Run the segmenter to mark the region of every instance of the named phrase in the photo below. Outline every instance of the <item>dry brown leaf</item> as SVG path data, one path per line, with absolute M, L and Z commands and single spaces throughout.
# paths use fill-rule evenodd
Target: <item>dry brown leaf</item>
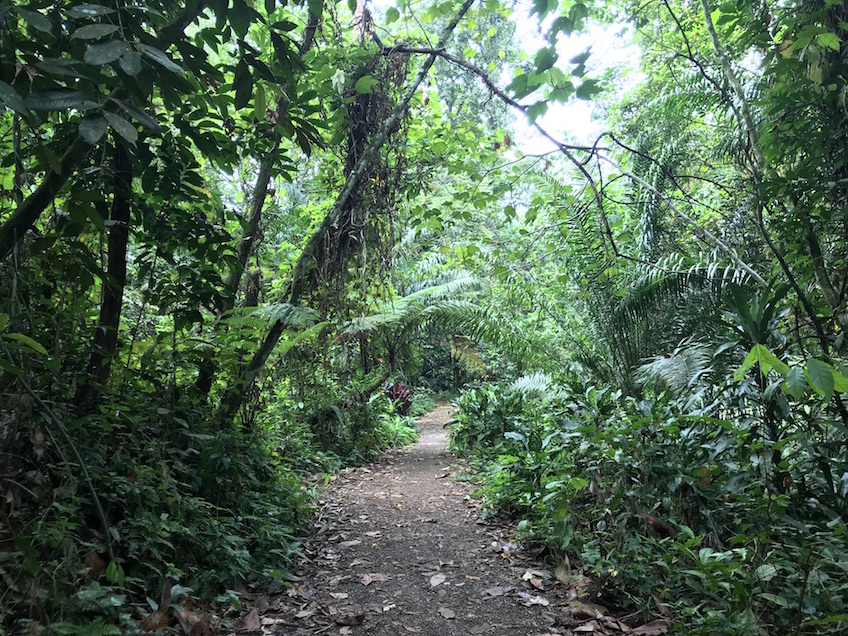
M 543 583 L 542 579 L 541 579 L 534 577 L 529 580 L 529 581 L 532 586 L 537 589 L 543 589 Z
M 390 578 L 388 575 L 377 573 L 366 573 L 361 576 L 359 580 L 362 585 L 367 586 L 374 582 L 384 582 L 390 580 Z
M 667 619 L 658 619 L 634 629 L 631 633 L 643 636 L 658 636 L 665 633 L 671 624 L 671 620 Z
M 193 627 L 201 620 L 197 613 L 189 609 L 182 609 L 174 608 L 174 613 L 178 620 L 184 633 L 188 635 L 191 634 Z
M 139 629 L 145 632 L 153 632 L 162 630 L 168 626 L 168 621 L 167 608 L 163 609 L 161 608 L 147 615 L 139 624 Z
M 591 621 L 575 628 L 572 631 L 576 633 L 590 633 L 596 631 L 598 625 L 595 621 Z
M 253 631 L 257 631 L 261 630 L 261 620 L 257 609 L 253 607 L 242 617 L 234 623 L 235 630 Z
M 548 600 L 542 597 L 536 596 L 526 592 L 519 592 L 518 596 L 523 599 L 522 604 L 526 606 L 536 605 L 547 606 L 550 604 Z
M 605 615 L 607 611 L 604 607 L 590 603 L 586 603 L 579 601 L 571 601 L 568 604 L 572 617 L 580 619 L 598 619 Z
M 358 613 L 356 614 L 348 614 L 344 616 L 340 617 L 334 619 L 336 624 L 340 625 L 355 626 L 361 625 L 365 619 L 365 613 Z

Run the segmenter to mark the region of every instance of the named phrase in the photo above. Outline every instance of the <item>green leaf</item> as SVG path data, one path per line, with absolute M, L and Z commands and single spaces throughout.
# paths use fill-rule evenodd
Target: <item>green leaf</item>
M 38 12 L 21 8 L 19 7 L 15 9 L 28 25 L 37 30 L 47 33 L 52 33 L 52 21 L 47 17 Z
M 817 36 L 817 40 L 818 44 L 826 48 L 830 48 L 836 51 L 840 51 L 841 42 L 840 38 L 834 33 L 826 32 L 828 33 L 823 33 Z
M 9 315 L 4 313 L 0 313 L 0 331 L 3 331 L 5 329 L 9 322 Z
M 154 47 L 144 44 L 140 44 L 144 55 L 156 62 L 163 67 L 172 72 L 181 75 L 185 75 L 185 70 L 168 57 L 164 52 Z
M 138 137 L 138 132 L 135 126 L 117 114 L 104 111 L 103 116 L 105 117 L 112 129 L 133 146 L 136 144 Z
M 526 109 L 526 113 L 529 121 L 531 125 L 535 123 L 538 118 L 546 113 L 548 109 L 548 104 L 544 101 L 539 101 Z
M 589 79 L 584 81 L 583 81 L 576 91 L 576 96 L 580 99 L 589 99 L 601 91 L 598 81 L 593 79 Z
M 111 40 L 104 42 L 90 45 L 84 54 L 83 59 L 86 63 L 93 65 L 102 65 L 109 64 L 119 59 L 127 50 L 126 44 L 120 40 Z
M 13 87 L 0 80 L 0 103 L 4 104 L 5 106 L 23 116 L 31 116 L 25 105 L 24 100 Z
M 256 89 L 254 96 L 254 117 L 261 122 L 265 120 L 267 115 L 266 116 L 267 100 L 264 88 L 260 85 Z
M 62 111 L 79 106 L 85 101 L 85 95 L 79 91 L 64 89 L 53 89 L 51 90 L 35 91 L 29 94 L 24 101 L 25 106 L 33 110 L 56 111 Z
M 98 143 L 105 133 L 107 128 L 107 121 L 102 117 L 97 116 L 85 118 L 79 125 L 79 133 L 89 145 L 94 145 Z
M 157 135 L 162 133 L 162 129 L 156 120 L 150 115 L 141 109 L 133 105 L 117 99 L 111 98 L 113 102 L 119 105 L 123 110 L 144 127 L 152 131 Z
M 107 567 L 105 573 L 105 575 L 108 581 L 119 586 L 124 585 L 125 575 L 124 570 L 118 563 L 111 561 Z
M 751 350 L 741 366 L 736 371 L 733 376 L 735 381 L 740 381 L 754 364 L 758 364 L 760 371 L 765 377 L 769 372 L 773 367 L 780 375 L 786 375 L 789 371 L 789 366 L 775 356 L 768 348 L 761 344 L 756 344 Z
M 116 13 L 116 10 L 105 6 L 92 4 L 82 4 L 70 8 L 65 11 L 66 15 L 73 18 L 85 18 L 96 17 Z
M 386 24 L 390 24 L 396 21 L 400 18 L 400 13 L 397 9 L 393 7 L 389 7 L 386 12 L 386 18 L 385 20 Z
M 99 23 L 82 26 L 76 29 L 72 35 L 72 39 L 97 39 L 111 35 L 119 30 L 119 27 L 115 25 L 104 23 Z
M 48 355 L 47 350 L 40 344 L 28 336 L 18 333 L 7 333 L 2 335 L 3 339 L 16 341 L 43 355 Z
M 234 106 L 237 109 L 243 108 L 249 101 L 252 93 L 254 82 L 250 69 L 246 61 L 242 58 L 237 65 L 234 74 L 233 88 L 236 92 Z
M 536 67 L 536 71 L 540 73 L 548 70 L 553 67 L 558 58 L 555 47 L 551 46 L 540 50 L 537 53 L 534 60 Z
M 365 75 L 357 80 L 355 87 L 356 92 L 362 94 L 366 94 L 370 93 L 373 86 L 379 84 L 379 80 L 369 75 Z
M 122 70 L 129 75 L 135 77 L 142 71 L 142 57 L 137 51 L 126 51 L 121 57 L 119 61 L 119 65 Z
M 323 7 L 324 3 L 323 0 L 308 0 L 308 8 L 309 12 L 319 18 L 323 15 Z
M 759 596 L 778 605 L 782 607 L 789 607 L 790 603 L 786 598 L 769 593 L 760 593 Z
M 848 378 L 840 371 L 832 367 L 832 371 L 834 382 L 834 388 L 835 392 L 840 393 L 848 393 Z
M 560 32 L 567 34 L 574 32 L 574 25 L 571 19 L 565 16 L 560 16 L 554 20 L 550 30 L 550 34 L 553 38 Z
M 806 367 L 807 378 L 811 387 L 818 393 L 828 400 L 832 397 L 834 389 L 834 379 L 831 367 L 827 364 L 814 358 L 810 358 L 807 362 Z
M 783 386 L 787 393 L 798 399 L 802 397 L 808 386 L 806 380 L 803 369 L 799 367 L 794 367 L 786 374 Z

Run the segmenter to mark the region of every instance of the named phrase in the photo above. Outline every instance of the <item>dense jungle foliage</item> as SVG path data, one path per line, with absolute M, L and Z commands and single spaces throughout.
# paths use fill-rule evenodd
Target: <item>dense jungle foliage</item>
M 241 589 L 283 587 L 310 525 L 310 503 L 325 474 L 416 438 L 412 417 L 429 409 L 436 392 L 460 393 L 450 443 L 473 461 L 488 511 L 516 517 L 522 537 L 541 544 L 605 604 L 671 619 L 677 634 L 837 634 L 848 630 L 848 378 L 848 259 L 848 11 L 836 0 L 760 1 L 400 0 L 396 3 L 262 0 L 0 2 L 0 634 L 117 634 L 156 630 L 139 617 L 186 595 L 235 603 Z M 599 135 L 571 128 L 574 102 L 591 102 Z M 601 33 L 617 35 L 582 51 L 574 44 Z M 631 52 L 609 65 L 599 53 L 612 47 Z

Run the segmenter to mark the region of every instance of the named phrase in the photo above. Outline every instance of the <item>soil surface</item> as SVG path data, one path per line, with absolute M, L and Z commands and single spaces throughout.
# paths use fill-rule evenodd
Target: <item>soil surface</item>
M 443 404 L 419 420 L 420 441 L 411 447 L 386 453 L 377 464 L 346 470 L 331 481 L 320 504 L 316 533 L 304 547 L 310 561 L 299 574 L 299 578 L 283 595 L 250 597 L 243 612 L 234 624 L 236 631 L 305 636 L 314 634 L 388 636 L 419 634 L 426 636 L 480 635 L 507 636 L 586 633 L 605 634 L 633 633 L 661 634 L 667 625 L 654 624 L 634 629 L 587 600 L 591 581 L 569 570 L 567 564 L 542 563 L 509 539 L 515 530 L 503 521 L 481 520 L 479 502 L 470 496 L 471 484 L 456 479 L 469 474 L 448 450 L 446 427 L 451 418 L 451 405 Z

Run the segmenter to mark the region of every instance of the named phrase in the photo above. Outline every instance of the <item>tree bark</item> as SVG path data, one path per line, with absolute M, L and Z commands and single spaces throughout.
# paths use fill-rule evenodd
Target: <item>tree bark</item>
M 108 237 L 107 276 L 104 280 L 98 324 L 94 335 L 91 354 L 87 371 L 87 378 L 77 391 L 75 402 L 79 407 L 84 408 L 96 401 L 110 376 L 113 357 L 117 348 L 118 337 L 127 269 L 126 259 L 129 235 L 133 171 L 131 158 L 123 145 L 116 142 L 114 164 L 114 194 L 110 217 L 111 224 Z
M 288 302 L 293 305 L 298 305 L 308 289 L 310 271 L 314 266 L 325 236 L 335 226 L 375 156 L 408 108 L 409 103 L 439 54 L 434 52 L 429 54 L 415 78 L 380 130 L 366 147 L 348 176 L 344 186 L 329 212 L 315 233 L 311 236 L 294 267 L 289 285 Z M 224 421 L 233 418 L 240 408 L 248 391 L 260 373 L 285 329 L 285 322 L 278 320 L 271 328 L 254 356 L 238 379 L 222 398 L 221 417 Z M 459 22 L 471 7 L 475 0 L 466 0 L 441 34 L 437 49 L 443 48 Z

